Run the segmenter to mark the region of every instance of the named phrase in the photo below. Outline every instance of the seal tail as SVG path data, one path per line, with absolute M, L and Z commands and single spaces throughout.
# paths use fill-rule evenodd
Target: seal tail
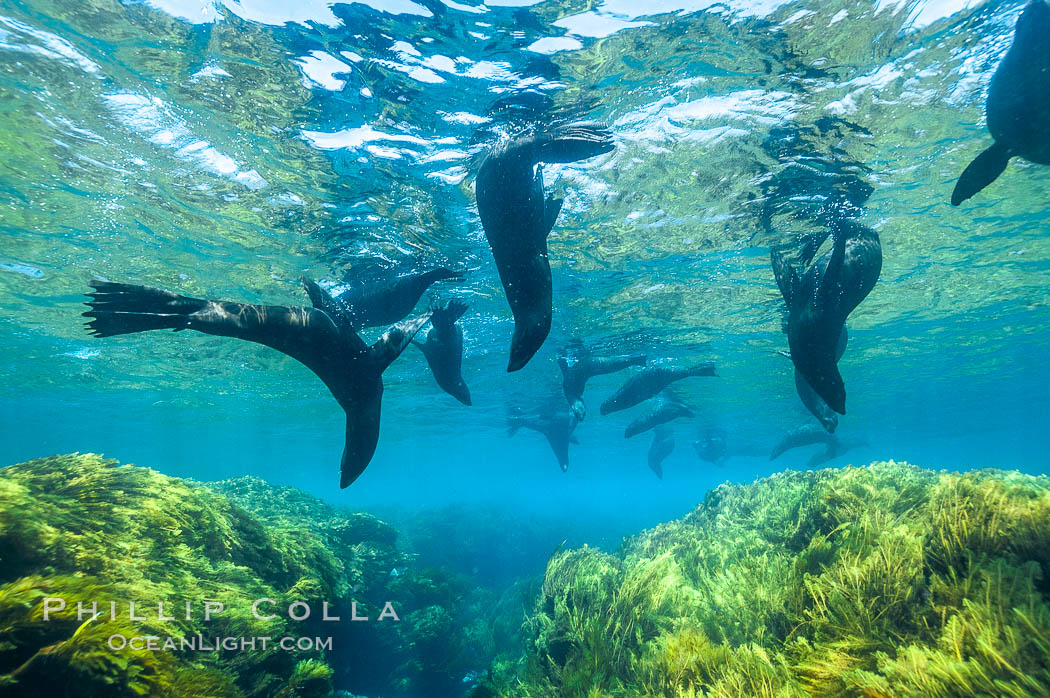
M 87 323 L 90 332 L 96 337 L 106 337 L 160 329 L 185 330 L 189 325 L 189 315 L 205 307 L 208 301 L 179 295 L 157 288 L 95 280 L 88 282 L 94 290 L 87 293 L 92 299 L 86 303 L 91 309 L 82 314 L 92 319 Z
M 537 161 L 551 163 L 572 163 L 612 151 L 615 147 L 609 130 L 605 125 L 595 122 L 581 121 L 567 124 L 553 129 L 540 139 L 537 154 Z
M 960 177 L 952 193 L 951 206 L 957 206 L 982 190 L 1000 176 L 1005 169 L 1011 156 L 1009 149 L 1000 143 L 996 143 L 981 153 L 969 164 Z

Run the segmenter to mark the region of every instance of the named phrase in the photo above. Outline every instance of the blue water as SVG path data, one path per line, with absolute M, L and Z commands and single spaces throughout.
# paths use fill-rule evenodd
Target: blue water
M 1043 216 L 1050 170 L 1015 160 L 1001 179 L 958 210 L 947 205 L 952 186 L 966 164 L 991 142 L 983 126 L 983 96 L 1022 5 L 1016 2 L 709 2 L 491 3 L 384 0 L 354 3 L 101 1 L 0 3 L 0 347 L 0 464 L 68 451 L 93 451 L 179 476 L 214 479 L 250 474 L 302 488 L 335 504 L 396 515 L 453 504 L 488 505 L 522 517 L 545 516 L 579 538 L 603 544 L 691 510 L 714 485 L 805 466 L 816 446 L 769 460 L 769 450 L 786 431 L 812 421 L 796 397 L 780 325 L 782 304 L 769 267 L 769 247 L 819 227 L 817 209 L 830 200 L 848 202 L 882 237 L 885 262 L 880 283 L 850 319 L 851 343 L 841 365 L 849 396 L 839 435 L 863 443 L 829 465 L 897 459 L 933 468 L 1001 467 L 1042 474 L 1048 470 L 1050 247 Z M 448 265 L 468 272 L 466 281 L 433 289 L 467 301 L 465 376 L 475 401 L 468 409 L 438 390 L 419 353 L 409 349 L 387 372 L 381 445 L 364 475 L 346 491 L 337 487 L 344 417 L 321 383 L 303 366 L 264 347 L 190 333 L 151 333 L 96 341 L 85 333 L 79 314 L 90 277 L 160 286 L 191 295 L 251 302 L 306 304 L 297 276 L 334 280 L 374 261 Z M 472 184 L 480 157 L 496 139 L 525 125 L 567 118 L 592 118 L 610 124 L 618 148 L 610 155 L 545 169 L 549 189 L 567 200 L 551 238 L 555 309 L 552 335 L 523 372 L 504 373 L 512 322 L 477 215 Z M 645 465 L 650 436 L 624 440 L 623 428 L 643 407 L 601 418 L 596 407 L 630 374 L 594 377 L 584 394 L 590 408 L 563 474 L 540 434 L 506 435 L 507 409 L 562 397 L 555 356 L 572 337 L 609 352 L 645 351 L 655 358 L 716 362 L 721 377 L 683 380 L 677 391 L 698 417 L 674 423 L 676 447 L 658 480 Z M 720 467 L 699 460 L 690 443 L 711 427 L 726 432 L 729 457 Z

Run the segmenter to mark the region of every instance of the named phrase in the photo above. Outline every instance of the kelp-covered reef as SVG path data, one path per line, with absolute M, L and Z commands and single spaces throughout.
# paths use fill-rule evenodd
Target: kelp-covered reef
M 392 696 L 450 695 L 462 689 L 462 676 L 485 657 L 477 649 L 491 646 L 491 630 L 476 609 L 483 607 L 464 580 L 442 570 L 421 568 L 397 544 L 397 530 L 371 515 L 338 511 L 295 489 L 276 487 L 251 477 L 201 485 L 91 455 L 72 455 L 39 459 L 0 469 L 0 696 L 136 696 L 192 698 L 329 696 L 341 686 L 358 694 Z M 271 637 L 270 647 L 230 651 L 158 651 L 111 648 L 108 641 L 113 634 L 167 638 Z M 280 637 L 332 637 L 332 650 L 285 651 L 274 646 Z M 116 619 L 77 619 L 76 601 L 95 602 L 108 615 L 110 601 L 119 601 Z M 292 621 L 285 609 L 296 600 L 310 605 L 308 620 Z M 67 608 L 43 620 L 44 597 L 64 598 Z M 224 612 L 204 622 L 202 606 L 205 601 L 223 602 Z M 385 601 L 393 602 L 399 621 L 377 619 Z M 267 621 L 252 616 L 253 601 L 266 598 L 276 603 L 261 607 Z M 322 621 L 322 603 L 327 601 L 341 622 Z M 369 622 L 351 622 L 351 601 Z M 147 620 L 131 620 L 127 601 L 137 601 L 136 616 Z M 193 604 L 190 620 L 185 619 L 185 601 Z M 167 605 L 161 620 L 156 603 Z
M 667 696 L 724 698 L 818 696 L 918 697 L 1050 696 L 1050 479 L 1009 472 L 938 473 L 888 461 L 865 467 L 782 473 L 746 486 L 723 484 L 686 518 L 657 527 L 627 541 L 615 556 L 589 547 L 557 553 L 549 562 L 541 595 L 525 629 L 525 658 L 495 662 L 490 683 L 477 694 L 524 697 Z

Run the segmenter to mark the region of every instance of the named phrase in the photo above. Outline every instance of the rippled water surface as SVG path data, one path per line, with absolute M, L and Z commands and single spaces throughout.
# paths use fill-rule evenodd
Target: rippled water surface
M 880 283 L 849 320 L 852 342 L 841 364 L 850 400 L 839 432 L 861 444 L 835 464 L 893 457 L 935 467 L 1003 466 L 1038 472 L 1046 468 L 1050 246 L 1044 215 L 1050 170 L 1015 160 L 1000 180 L 959 209 L 948 206 L 952 186 L 965 165 L 990 142 L 983 121 L 984 94 L 1022 6 L 1016 2 L 728 1 L 579 2 L 380 0 L 357 3 L 189 0 L 41 2 L 0 2 L 0 282 L 2 369 L 0 448 L 4 463 L 54 452 L 97 451 L 175 474 L 207 478 L 252 472 L 351 505 L 497 500 L 647 524 L 685 511 L 715 482 L 805 465 L 809 453 L 795 452 L 771 464 L 768 449 L 784 432 L 810 420 L 796 397 L 781 324 L 782 304 L 769 267 L 769 249 L 818 228 L 820 207 L 847 206 L 881 234 L 885 259 Z M 86 335 L 80 314 L 89 277 L 144 283 L 192 295 L 256 302 L 305 304 L 299 274 L 337 282 L 353 269 L 407 262 L 467 269 L 467 281 L 433 288 L 467 301 L 465 372 L 476 404 L 465 408 L 437 389 L 419 353 L 411 349 L 388 370 L 382 439 L 375 460 L 358 483 L 342 493 L 336 487 L 343 417 L 320 381 L 293 360 L 260 346 L 195 334 L 150 333 L 102 341 Z M 574 118 L 609 123 L 618 148 L 596 159 L 544 169 L 549 188 L 567 200 L 550 242 L 555 301 L 554 329 L 543 350 L 519 374 L 504 373 L 512 322 L 477 215 L 472 182 L 482 153 L 500 136 L 528 125 Z M 563 475 L 539 434 L 505 435 L 507 408 L 560 393 L 555 353 L 573 337 L 600 348 L 717 363 L 721 378 L 686 380 L 678 391 L 699 416 L 675 425 L 677 446 L 659 482 L 644 465 L 649 438 L 622 439 L 629 412 L 601 418 L 595 408 L 626 376 L 593 378 L 586 393 L 591 410 Z M 689 443 L 712 426 L 726 431 L 731 457 L 721 469 L 699 460 Z

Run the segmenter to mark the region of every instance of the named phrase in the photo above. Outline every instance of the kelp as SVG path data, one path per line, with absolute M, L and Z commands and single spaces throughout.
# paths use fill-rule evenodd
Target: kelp
M 890 461 L 863 467 L 782 473 L 748 485 L 722 484 L 690 515 L 637 535 L 613 555 L 589 548 L 559 552 L 550 560 L 541 593 L 524 627 L 527 647 L 520 662 L 495 664 L 484 690 L 503 696 L 673 696 L 678 697 L 915 696 L 1050 696 L 1050 479 L 990 470 L 967 473 L 934 472 Z

